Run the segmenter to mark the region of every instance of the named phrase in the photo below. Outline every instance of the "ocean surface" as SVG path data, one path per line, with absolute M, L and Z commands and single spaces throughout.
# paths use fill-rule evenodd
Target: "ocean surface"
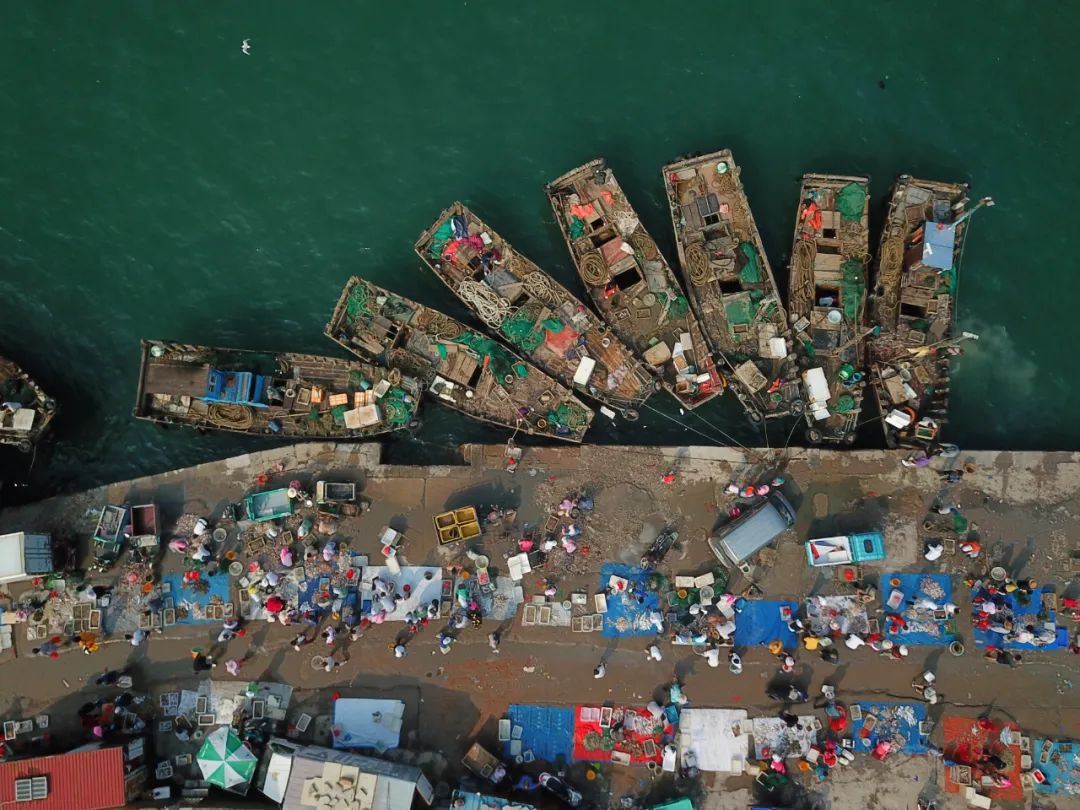
M 497 3 L 490 0 L 306 3 L 266 0 L 223 3 L 118 3 L 6 3 L 0 34 L 0 351 L 29 369 L 64 406 L 52 439 L 38 451 L 28 478 L 36 494 L 69 490 L 269 446 L 264 440 L 156 428 L 131 418 L 141 336 L 213 345 L 339 353 L 321 332 L 346 278 L 353 272 L 461 317 L 466 313 L 412 254 L 413 241 L 453 199 L 462 199 L 547 271 L 576 286 L 575 275 L 542 191 L 543 183 L 596 156 L 605 156 L 668 258 L 675 256 L 659 168 L 679 154 L 733 148 L 767 249 L 784 288 L 800 175 L 807 170 L 871 175 L 876 228 L 890 182 L 899 173 L 972 183 L 972 196 L 993 195 L 998 204 L 974 219 L 961 273 L 958 320 L 981 337 L 956 364 L 949 438 L 968 448 L 1080 449 L 1077 359 L 1080 281 L 1073 238 L 1080 177 L 1077 167 L 1080 6 L 1071 3 L 967 2 L 917 6 L 891 3 Z M 638 423 L 613 425 L 598 415 L 592 441 L 655 444 L 765 441 L 746 426 L 732 397 L 684 417 L 660 395 Z M 391 443 L 393 459 L 434 459 L 464 440 L 502 441 L 506 435 L 431 406 L 419 436 Z M 0 478 L 25 478 L 28 457 L 0 454 Z M 880 426 L 869 424 L 860 442 L 880 446 Z M 767 440 L 782 446 L 785 431 L 773 428 Z

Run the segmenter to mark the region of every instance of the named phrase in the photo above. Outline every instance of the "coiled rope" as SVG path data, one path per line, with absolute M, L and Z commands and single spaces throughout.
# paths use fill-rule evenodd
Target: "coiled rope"
M 458 285 L 457 291 L 463 300 L 473 308 L 484 323 L 494 329 L 499 328 L 510 313 L 511 307 L 509 300 L 500 296 L 490 287 L 486 284 L 469 279 L 464 279 Z
M 546 275 L 541 272 L 533 272 L 523 277 L 522 282 L 525 291 L 532 297 L 551 305 L 557 304 L 559 300 L 559 295 L 550 279 Z
M 685 251 L 688 274 L 691 282 L 694 286 L 703 286 L 713 279 L 708 256 L 702 244 L 696 242 L 687 246 Z
M 640 252 L 645 260 L 653 260 L 657 258 L 659 254 L 655 243 L 648 234 L 643 231 L 639 230 L 631 234 L 628 241 L 635 249 Z
M 581 261 L 580 270 L 581 277 L 586 284 L 597 286 L 604 284 L 608 281 L 609 276 L 606 264 L 598 252 L 593 252 L 584 256 Z
M 210 403 L 207 412 L 207 418 L 210 422 L 219 427 L 236 430 L 247 430 L 253 427 L 255 422 L 253 410 L 245 405 L 222 403 Z

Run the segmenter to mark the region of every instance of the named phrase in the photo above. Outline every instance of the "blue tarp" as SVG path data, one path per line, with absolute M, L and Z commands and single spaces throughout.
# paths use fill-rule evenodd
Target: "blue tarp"
M 928 573 L 889 573 L 881 575 L 880 586 L 882 601 L 887 600 L 892 590 L 899 589 L 905 596 L 900 610 L 892 611 L 886 608 L 886 613 L 898 612 L 908 623 L 907 629 L 893 632 L 889 620 L 884 621 L 883 634 L 898 644 L 919 645 L 949 644 L 956 639 L 956 618 L 939 620 L 934 619 L 932 611 L 907 606 L 910 600 L 933 599 L 939 606 L 951 601 L 952 587 L 949 575 Z M 927 581 L 932 582 L 931 593 L 926 593 Z M 897 578 L 901 583 L 896 587 L 890 583 Z M 934 585 L 944 596 L 934 592 Z
M 515 726 L 521 727 L 521 752 L 531 751 L 536 759 L 554 763 L 558 762 L 560 758 L 568 764 L 571 760 L 573 751 L 574 723 L 574 707 L 558 707 L 516 704 L 510 704 L 507 715 L 511 722 L 512 733 Z M 510 748 L 510 742 L 504 742 L 504 755 L 510 763 L 514 761 Z
M 1040 627 L 1046 622 L 1056 622 L 1056 613 L 1049 609 L 1045 618 L 1039 618 L 1038 614 L 1042 605 L 1042 589 L 1037 589 L 1031 592 L 1030 604 L 1020 607 L 1015 597 L 1015 593 L 1001 594 L 1004 598 L 1004 611 L 1011 616 L 1017 628 L 1029 625 Z M 1056 630 L 1056 637 L 1053 643 L 1045 645 L 1037 645 L 1030 643 L 1021 643 L 1014 640 L 1005 641 L 1002 634 L 975 628 L 973 632 L 977 647 L 991 647 L 1015 650 L 1031 650 L 1036 649 L 1047 650 L 1068 648 L 1068 629 L 1059 626 Z M 971 594 L 973 599 L 983 592 L 973 589 Z
M 1043 773 L 1046 779 L 1042 784 L 1036 783 L 1035 790 L 1040 793 L 1080 796 L 1080 742 L 1032 739 L 1033 766 Z M 1050 751 L 1047 761 L 1043 763 L 1043 751 L 1049 747 Z M 1061 745 L 1071 746 L 1072 751 L 1061 751 Z
M 870 753 L 880 740 L 887 740 L 895 742 L 892 750 L 908 754 L 928 754 L 926 741 L 919 732 L 919 722 L 927 720 L 926 705 L 919 703 L 889 703 L 859 702 L 853 705 L 860 707 L 862 718 L 852 721 L 852 737 L 856 743 L 855 752 Z M 877 719 L 877 723 L 869 735 L 863 738 L 862 733 L 866 715 L 873 714 Z M 898 749 L 895 744 L 896 737 L 904 737 L 904 745 Z
M 453 796 L 456 800 L 460 798 L 463 802 L 459 810 L 485 810 L 485 808 L 496 808 L 502 810 L 508 806 L 512 806 L 529 810 L 535 810 L 534 805 L 525 804 L 519 801 L 478 793 L 455 790 Z
M 207 592 L 201 593 L 191 588 L 184 588 L 182 574 L 167 574 L 162 576 L 161 581 L 170 585 L 169 594 L 176 608 L 186 608 L 187 615 L 181 618 L 178 611 L 176 624 L 205 624 L 221 622 L 218 618 L 209 619 L 205 617 L 205 611 L 212 598 L 222 603 L 230 601 L 230 576 L 226 573 L 211 574 L 201 573 L 200 581 L 209 585 Z
M 764 646 L 775 640 L 781 640 L 785 649 L 793 649 L 797 647 L 797 636 L 788 626 L 788 620 L 781 618 L 781 608 L 788 607 L 793 618 L 797 615 L 798 607 L 796 602 L 760 600 L 747 600 L 742 610 L 735 617 L 736 626 L 734 640 L 736 647 Z
M 601 566 L 600 581 L 600 589 L 607 588 L 610 576 L 622 577 L 631 582 L 627 592 L 609 596 L 607 600 L 608 609 L 604 616 L 602 633 L 604 637 L 644 636 L 653 636 L 657 634 L 657 628 L 650 620 L 650 614 L 659 609 L 659 598 L 657 592 L 648 590 L 647 585 L 651 573 L 636 566 L 606 563 Z

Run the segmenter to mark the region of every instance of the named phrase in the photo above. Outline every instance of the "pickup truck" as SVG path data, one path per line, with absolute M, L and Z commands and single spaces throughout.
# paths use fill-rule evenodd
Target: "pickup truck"
M 808 562 L 812 567 L 822 567 L 882 560 L 886 557 L 883 535 L 879 532 L 871 532 L 807 540 L 805 544 Z

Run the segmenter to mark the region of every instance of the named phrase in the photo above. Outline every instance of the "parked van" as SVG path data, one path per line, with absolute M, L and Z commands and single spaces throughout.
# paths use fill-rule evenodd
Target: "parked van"
M 708 544 L 715 556 L 725 565 L 737 566 L 771 542 L 794 524 L 796 511 L 784 495 L 774 488 L 763 501 L 733 523 L 727 525 L 709 538 Z

